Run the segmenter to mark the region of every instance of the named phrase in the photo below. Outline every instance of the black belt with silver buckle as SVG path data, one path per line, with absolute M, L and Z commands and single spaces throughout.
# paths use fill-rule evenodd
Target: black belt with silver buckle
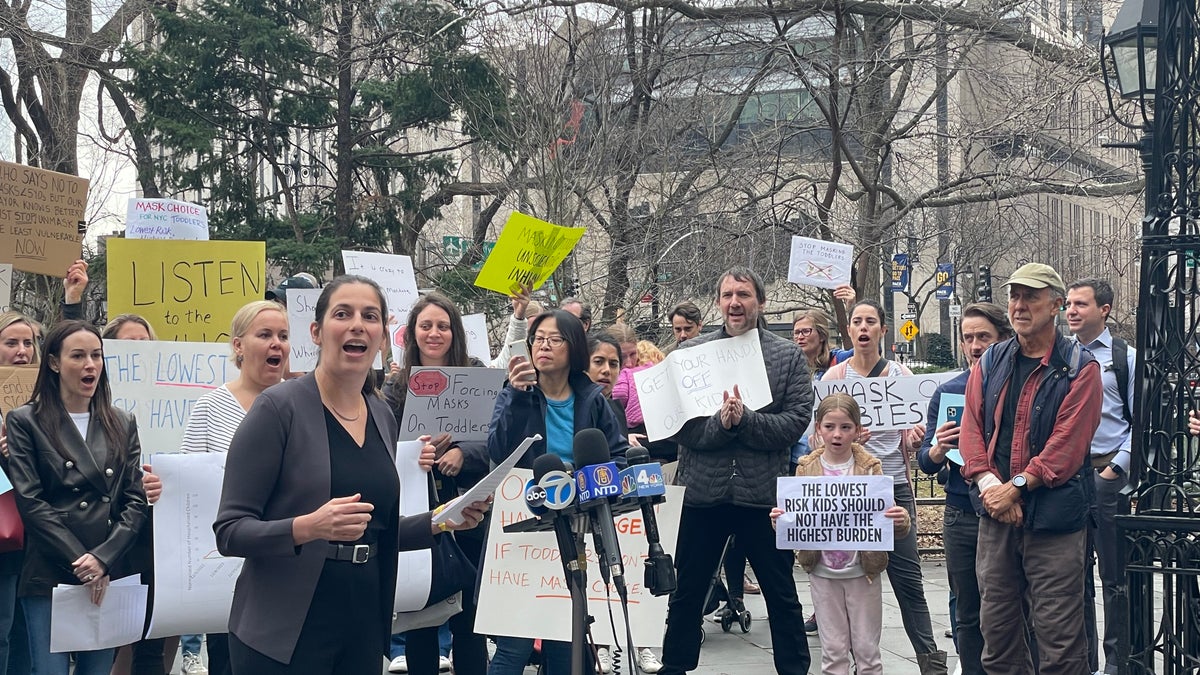
M 355 564 L 362 564 L 367 562 L 378 554 L 378 549 L 376 544 L 360 544 L 356 545 L 330 544 L 326 555 L 326 559 L 351 562 Z

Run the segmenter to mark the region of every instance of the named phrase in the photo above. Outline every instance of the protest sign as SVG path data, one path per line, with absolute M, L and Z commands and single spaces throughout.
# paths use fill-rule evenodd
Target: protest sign
M 464 315 L 462 319 L 467 338 L 467 352 L 469 356 L 477 358 L 485 364 L 489 364 L 492 359 L 486 318 L 486 314 L 478 313 L 479 314 Z
M 38 372 L 38 365 L 21 365 L 19 366 L 0 366 L 0 414 L 6 414 L 10 411 L 28 402 L 32 396 Z
M 517 468 L 507 476 L 496 492 L 482 569 L 475 629 L 477 633 L 570 641 L 571 603 L 554 532 L 505 533 L 501 527 L 531 517 L 525 505 L 524 487 L 532 472 Z M 644 585 L 647 542 L 641 512 L 634 512 L 614 517 L 629 593 L 628 605 L 633 642 L 640 647 L 661 646 L 668 597 L 653 597 Z M 607 618 L 612 607 L 618 636 L 626 634 L 616 590 L 606 591 L 604 581 L 595 573 L 597 562 L 594 550 L 589 546 L 587 551 L 589 615 Z M 674 553 L 685 488 L 667 485 L 666 502 L 655 507 L 662 545 L 667 553 Z M 605 618 L 605 635 L 609 634 Z
M 154 341 L 104 340 L 105 369 L 109 378 L 114 406 L 134 414 L 138 421 L 139 435 L 144 455 L 177 451 L 180 447 L 187 421 L 196 400 L 204 394 L 235 378 L 237 373 L 228 344 Z
M 862 378 L 814 382 L 816 404 L 831 393 L 838 392 L 850 394 L 859 403 L 864 427 L 876 431 L 905 429 L 925 422 L 930 399 L 939 384 L 958 375 L 958 372 L 878 378 Z
M 126 239 L 209 240 L 208 216 L 205 207 L 190 203 L 171 199 L 152 199 L 132 198 L 127 202 Z
M 403 417 L 400 421 L 400 438 L 411 439 L 426 434 L 450 433 L 456 441 L 487 441 L 490 422 L 496 399 L 506 376 L 506 371 L 502 369 L 471 367 L 413 367 L 410 372 Z
M 235 583 L 242 567 L 243 559 L 223 557 L 217 550 L 212 524 L 215 520 L 222 490 L 226 453 L 176 453 L 154 455 L 151 466 L 163 482 L 163 493 L 154 506 L 153 533 L 155 584 L 152 618 L 148 636 L 152 638 L 186 634 L 226 632 Z
M 394 609 L 399 612 L 410 612 L 420 610 L 428 602 L 432 581 L 432 551 L 428 548 L 399 552 L 397 560 L 397 581 L 394 597 Z M 429 506 L 429 473 L 419 467 L 419 458 L 425 443 L 418 441 L 399 441 L 396 446 L 395 466 L 400 480 L 400 491 L 399 514 L 403 516 L 411 516 L 427 511 Z
M 510 216 L 498 239 L 495 247 L 481 269 L 475 281 L 476 286 L 511 296 L 519 291 L 522 285 L 532 286 L 536 291 L 558 267 L 583 236 L 585 229 L 560 226 L 514 211 Z
M 725 392 L 731 392 L 736 384 L 746 408 L 757 410 L 771 404 L 772 396 L 758 336 L 758 330 L 754 329 L 742 335 L 675 350 L 663 362 L 633 374 L 645 419 L 649 441 L 655 441 L 673 436 L 690 419 L 710 415 L 720 409 Z
M 265 298 L 265 243 L 230 241 L 182 241 L 109 238 L 108 243 L 108 312 L 111 317 L 123 313 L 136 313 L 146 318 L 160 340 L 203 342 L 227 342 L 233 315 L 247 302 Z
M 826 288 L 835 288 L 840 285 L 850 283 L 854 255 L 853 246 L 824 240 L 793 236 L 791 240 L 788 281 L 794 283 Z
M 405 329 L 409 313 L 419 294 L 413 269 L 412 259 L 408 256 L 369 252 L 343 250 L 342 255 L 346 274 L 357 274 L 373 280 L 381 286 L 388 306 L 389 320 L 394 322 L 391 326 L 390 336 L 393 344 L 398 346 L 403 344 L 403 338 L 396 335 Z
M 82 256 L 80 226 L 84 223 L 89 180 L 84 178 L 8 162 L 0 161 L 0 262 L 13 264 L 14 269 L 63 278 L 71 264 Z
M 0 264 L 0 312 L 4 312 L 11 311 L 12 279 L 12 274 L 13 266 L 10 264 Z
M 315 319 L 315 305 L 323 289 L 287 289 L 287 311 L 289 327 L 289 344 L 290 348 L 289 371 L 294 372 L 309 372 L 316 368 L 318 357 L 318 349 L 312 339 L 311 326 Z
M 890 476 L 813 476 L 809 477 L 781 477 L 777 479 L 777 505 L 785 512 L 776 522 L 777 548 L 798 550 L 891 551 L 894 545 L 894 524 L 882 514 L 894 505 L 893 480 Z

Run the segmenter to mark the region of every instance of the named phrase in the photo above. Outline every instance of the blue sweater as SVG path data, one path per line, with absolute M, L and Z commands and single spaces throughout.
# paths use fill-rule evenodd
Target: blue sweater
M 944 459 L 941 463 L 934 463 L 930 457 L 930 452 L 935 435 L 942 393 L 964 394 L 970 370 L 966 370 L 954 378 L 939 385 L 932 396 L 927 413 L 926 434 L 918 453 L 918 464 L 923 472 L 930 475 L 936 475 L 948 461 Z M 946 498 L 946 505 L 974 513 L 974 508 L 969 497 L 968 488 L 960 472 L 960 467 L 951 462 L 948 481 L 945 486 Z

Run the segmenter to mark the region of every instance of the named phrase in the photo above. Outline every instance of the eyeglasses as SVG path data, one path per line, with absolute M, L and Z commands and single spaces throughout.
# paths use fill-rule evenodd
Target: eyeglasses
M 813 333 L 815 329 L 811 328 L 802 328 L 794 330 L 794 335 L 801 337 L 807 337 Z
M 548 336 L 535 336 L 530 340 L 530 344 L 534 346 L 540 346 L 544 344 L 548 345 L 552 348 L 558 348 L 568 341 L 560 335 L 550 335 Z

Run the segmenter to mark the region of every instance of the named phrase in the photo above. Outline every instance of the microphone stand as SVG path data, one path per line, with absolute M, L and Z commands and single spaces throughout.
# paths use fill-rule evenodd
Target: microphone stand
M 571 600 L 572 614 L 571 643 L 571 675 L 590 675 L 593 661 L 587 647 L 588 628 L 592 620 L 588 612 L 586 577 L 586 556 L 579 553 L 584 550 L 583 534 L 588 524 L 587 515 L 577 514 L 568 517 L 564 527 L 556 527 L 555 531 L 561 553 L 564 570 Z

